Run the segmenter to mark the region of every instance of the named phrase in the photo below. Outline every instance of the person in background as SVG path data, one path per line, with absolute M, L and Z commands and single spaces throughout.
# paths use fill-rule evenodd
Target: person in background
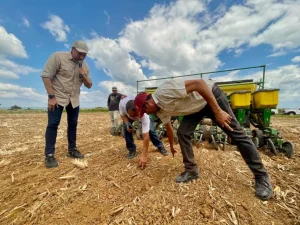
M 150 114 L 155 113 L 166 126 L 167 134 L 170 143 L 170 147 L 173 157 L 176 151 L 173 145 L 173 130 L 170 121 L 171 116 L 184 116 L 177 131 L 177 135 L 179 140 L 185 171 L 176 177 L 176 182 L 178 183 L 191 181 L 200 177 L 197 165 L 194 159 L 193 147 L 191 141 L 193 133 L 197 125 L 204 116 L 208 117 L 214 121 L 236 144 L 242 157 L 255 177 L 255 188 L 256 194 L 260 199 L 265 200 L 271 198 L 273 190 L 269 175 L 264 166 L 258 151 L 249 136 L 247 136 L 239 124 L 231 108 L 225 95 L 219 87 L 211 80 L 206 81 L 202 79 L 196 80 L 188 80 L 184 81 L 176 80 L 169 80 L 161 84 L 152 95 L 145 93 L 141 93 L 136 97 L 134 102 L 139 111 L 139 116 L 143 117 L 144 113 Z M 139 163 L 142 168 L 146 166 L 147 160 L 147 156 L 145 152 L 145 156 L 141 158 Z
M 118 93 L 118 90 L 116 86 L 113 86 L 112 88 L 112 92 L 108 97 L 107 104 L 110 116 L 111 122 L 111 129 L 110 133 L 113 135 L 116 135 L 116 130 L 118 126 L 119 116 L 119 104 L 122 97 L 122 96 L 125 97 L 122 94 Z
M 68 156 L 74 158 L 83 158 L 84 156 L 79 151 L 76 144 L 77 126 L 79 113 L 79 109 L 80 101 L 79 103 L 80 89 L 83 83 L 86 88 L 92 88 L 92 83 L 89 66 L 84 60 L 88 52 L 88 47 L 86 43 L 80 40 L 74 42 L 71 52 L 56 52 L 51 55 L 45 65 L 41 76 L 48 95 L 48 122 L 45 137 L 45 164 L 47 168 L 53 168 L 58 166 L 58 163 L 54 157 L 57 132 L 58 127 L 60 123 L 62 113 L 64 108 L 66 108 L 68 126 L 67 130 L 68 146 Z
M 142 157 L 148 152 L 149 142 L 149 138 L 153 144 L 162 155 L 166 156 L 168 153 L 153 127 L 152 122 L 148 114 L 144 114 L 140 120 L 137 108 L 134 106 L 134 102 L 135 96 L 128 96 L 121 100 L 119 106 L 120 114 L 123 121 L 123 130 L 125 138 L 126 146 L 129 152 L 128 159 L 133 159 L 136 155 L 136 146 L 134 142 L 133 135 L 134 130 L 133 129 L 132 123 L 137 120 L 142 123 L 143 143 L 143 148 L 142 153 L 143 151 Z

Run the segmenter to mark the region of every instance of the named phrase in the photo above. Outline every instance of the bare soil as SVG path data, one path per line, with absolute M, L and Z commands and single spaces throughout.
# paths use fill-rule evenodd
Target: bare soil
M 57 224 L 61 225 L 80 224 L 240 224 L 259 225 L 300 224 L 300 134 L 300 118 L 272 118 L 273 126 L 279 130 L 284 139 L 292 141 L 295 146 L 295 154 L 289 159 L 282 155 L 274 156 L 266 150 L 260 149 L 263 161 L 270 174 L 275 191 L 274 196 L 270 201 L 264 202 L 255 197 L 253 176 L 234 146 L 227 146 L 225 150 L 216 151 L 209 143 L 205 142 L 198 148 L 194 148 L 195 158 L 200 170 L 201 177 L 198 181 L 187 184 L 176 184 L 174 178 L 183 171 L 182 159 L 179 147 L 174 159 L 170 156 L 163 157 L 150 143 L 150 162 L 146 170 L 140 170 L 137 166 L 138 157 L 132 160 L 126 159 L 127 153 L 124 139 L 120 137 L 114 137 L 109 134 L 110 121 L 107 113 L 80 113 L 77 138 L 78 149 L 86 155 L 86 164 L 80 164 L 82 169 L 75 165 L 73 160 L 67 157 L 66 116 L 64 112 L 58 133 L 56 148 L 56 157 L 59 162 L 59 167 L 52 169 L 46 169 L 44 165 L 44 137 L 47 119 L 46 114 L 0 114 L 0 224 L 35 224 L 44 225 Z M 142 141 L 136 140 L 139 155 L 142 147 Z M 168 140 L 164 140 L 166 147 Z

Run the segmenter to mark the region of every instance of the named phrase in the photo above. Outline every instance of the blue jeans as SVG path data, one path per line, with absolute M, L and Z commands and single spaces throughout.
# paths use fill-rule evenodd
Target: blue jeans
M 45 136 L 46 143 L 45 150 L 45 155 L 54 154 L 55 152 L 55 147 L 57 134 L 57 130 L 60 123 L 61 117 L 63 110 L 63 106 L 58 105 L 58 109 L 56 107 L 54 111 L 48 111 L 48 123 Z M 76 148 L 76 140 L 77 126 L 79 111 L 79 106 L 75 108 L 72 107 L 71 103 L 68 103 L 70 104 L 66 107 L 68 126 L 67 132 L 68 142 L 68 149 L 71 149 Z
M 125 139 L 126 144 L 126 148 L 127 148 L 129 152 L 134 151 L 136 151 L 136 146 L 134 142 L 133 135 L 133 134 L 127 131 L 127 127 L 125 123 L 123 123 L 123 128 Z M 150 126 L 149 135 L 150 139 L 154 146 L 158 148 L 163 147 L 163 143 L 162 143 L 153 127 L 152 121 L 150 118 Z M 128 121 L 131 123 L 134 121 L 130 120 Z

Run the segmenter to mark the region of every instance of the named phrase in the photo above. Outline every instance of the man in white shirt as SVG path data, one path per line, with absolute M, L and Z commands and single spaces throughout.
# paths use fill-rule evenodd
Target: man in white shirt
M 136 146 L 134 142 L 133 135 L 132 136 L 133 131 L 132 121 L 140 120 L 142 124 L 143 142 L 143 156 L 148 155 L 149 138 L 153 144 L 157 148 L 160 153 L 166 156 L 168 153 L 160 139 L 158 137 L 154 129 L 153 128 L 151 120 L 148 114 L 145 113 L 140 119 L 139 114 L 137 109 L 134 105 L 135 96 L 129 96 L 124 98 L 120 101 L 119 108 L 120 115 L 123 121 L 123 128 L 126 144 L 126 148 L 129 150 L 128 159 L 134 158 L 136 154 Z

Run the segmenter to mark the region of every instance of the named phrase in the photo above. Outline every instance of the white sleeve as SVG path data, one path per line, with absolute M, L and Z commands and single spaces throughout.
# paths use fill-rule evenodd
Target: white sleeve
M 148 114 L 144 113 L 143 117 L 141 118 L 142 126 L 142 133 L 144 134 L 149 132 L 150 128 L 150 119 Z
M 126 111 L 123 99 L 122 99 L 119 104 L 119 111 L 121 116 L 125 116 L 126 115 Z

